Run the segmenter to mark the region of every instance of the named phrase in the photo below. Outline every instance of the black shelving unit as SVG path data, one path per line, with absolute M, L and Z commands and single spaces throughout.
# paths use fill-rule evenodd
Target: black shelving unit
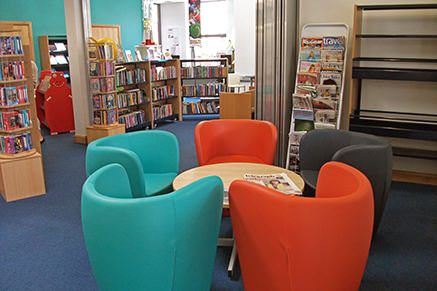
M 408 112 L 367 110 L 361 109 L 362 99 L 362 80 L 371 79 L 375 80 L 400 81 L 431 82 L 437 82 L 437 59 L 431 58 L 421 58 L 407 57 L 403 58 L 391 57 L 365 56 L 361 55 L 361 45 L 363 39 L 375 39 L 374 46 L 382 39 L 396 39 L 402 42 L 419 41 L 425 45 L 430 42 L 429 49 L 436 50 L 433 44 L 437 38 L 437 34 L 425 34 L 421 32 L 417 34 L 380 34 L 376 33 L 364 34 L 360 31 L 364 22 L 363 15 L 364 11 L 387 10 L 400 10 L 437 9 L 437 4 L 406 4 L 402 5 L 355 5 L 355 31 L 352 56 L 353 65 L 352 70 L 351 95 L 351 105 L 349 130 L 358 131 L 389 137 L 403 138 L 419 140 L 437 141 L 437 114 L 425 114 L 418 112 Z M 394 148 L 394 155 L 428 159 L 437 159 L 437 148 L 435 151 Z

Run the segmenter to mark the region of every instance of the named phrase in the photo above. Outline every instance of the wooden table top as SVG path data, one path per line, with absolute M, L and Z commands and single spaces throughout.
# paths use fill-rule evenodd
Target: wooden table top
M 222 179 L 225 190 L 227 190 L 233 181 L 239 179 L 243 180 L 243 174 L 249 174 L 260 175 L 285 173 L 295 184 L 299 189 L 303 191 L 305 183 L 299 175 L 287 169 L 271 165 L 252 163 L 220 163 L 218 164 L 206 165 L 190 169 L 178 175 L 173 182 L 173 188 L 176 190 L 181 188 L 199 179 L 207 176 L 216 175 Z M 228 203 L 224 202 L 224 207 L 228 207 Z

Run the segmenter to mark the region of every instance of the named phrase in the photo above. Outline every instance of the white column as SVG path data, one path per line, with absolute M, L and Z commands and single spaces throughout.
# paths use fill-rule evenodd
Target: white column
M 87 40 L 91 30 L 90 11 L 89 0 L 64 0 L 65 17 L 66 23 L 67 37 L 69 57 L 70 76 L 73 100 L 73 106 L 75 121 L 75 142 L 86 143 L 86 126 L 91 125 L 91 111 L 88 70 L 87 59 Z

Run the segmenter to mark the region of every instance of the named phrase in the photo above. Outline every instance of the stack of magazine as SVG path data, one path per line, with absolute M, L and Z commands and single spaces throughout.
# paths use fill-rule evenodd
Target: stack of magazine
M 341 36 L 326 36 L 318 38 L 302 38 L 299 69 L 297 75 L 297 83 L 295 93 L 296 98 L 309 97 L 312 103 L 314 128 L 335 128 L 338 112 L 338 104 L 342 81 L 342 75 L 344 64 L 345 37 Z M 294 104 L 297 102 L 293 100 Z

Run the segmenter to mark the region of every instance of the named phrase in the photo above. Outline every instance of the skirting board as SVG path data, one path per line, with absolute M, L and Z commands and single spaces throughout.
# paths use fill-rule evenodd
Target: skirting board
M 392 179 L 394 181 L 404 182 L 408 182 L 422 184 L 434 185 L 437 186 L 437 175 L 424 173 L 410 172 L 397 170 L 393 170 Z

